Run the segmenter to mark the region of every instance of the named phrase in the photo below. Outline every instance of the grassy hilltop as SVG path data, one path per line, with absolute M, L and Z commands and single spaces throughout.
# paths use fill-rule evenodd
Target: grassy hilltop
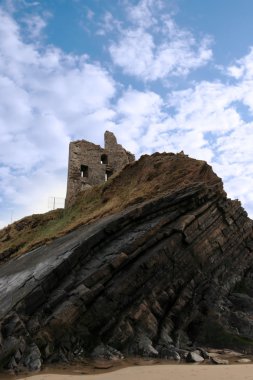
M 81 193 L 80 194 L 75 204 L 69 209 L 59 209 L 42 214 L 37 214 L 26 217 L 0 230 L 0 259 L 21 254 L 50 241 L 55 238 L 63 235 L 81 225 L 90 223 L 106 215 L 109 215 L 124 209 L 129 206 L 184 187 L 190 184 L 203 181 L 209 184 L 218 184 L 223 192 L 221 180 L 212 172 L 211 167 L 206 162 L 190 158 L 181 153 L 177 154 L 167 153 L 156 153 L 150 156 L 145 155 L 135 162 L 127 165 L 121 172 L 113 176 L 105 183 Z

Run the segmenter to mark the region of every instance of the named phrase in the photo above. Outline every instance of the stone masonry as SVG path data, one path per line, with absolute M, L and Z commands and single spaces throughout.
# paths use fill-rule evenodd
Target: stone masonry
M 135 159 L 134 155 L 127 151 L 119 144 L 117 142 L 116 138 L 112 132 L 106 131 L 104 135 L 104 140 L 105 148 L 85 140 L 79 140 L 70 143 L 69 150 L 68 176 L 66 200 L 65 205 L 67 207 L 71 206 L 74 202 L 78 193 L 91 187 L 102 183 L 108 180 L 111 175 L 118 172 L 127 164 L 134 161 Z

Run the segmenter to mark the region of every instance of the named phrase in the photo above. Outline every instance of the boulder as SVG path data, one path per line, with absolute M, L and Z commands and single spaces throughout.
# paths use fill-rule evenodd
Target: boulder
M 121 352 L 120 352 L 112 347 L 111 347 L 108 345 L 100 344 L 92 351 L 91 356 L 94 359 L 99 359 L 116 360 L 120 360 L 124 358 L 124 357 Z
M 220 358 L 216 356 L 217 357 L 212 357 L 211 359 L 211 363 L 218 365 L 225 365 L 229 364 L 229 360 Z
M 205 359 L 210 359 L 210 353 L 208 353 L 205 349 L 198 347 L 197 350 L 201 356 Z
M 198 352 L 192 351 L 193 352 L 189 352 L 186 358 L 186 361 L 190 363 L 199 363 L 204 361 L 204 359 Z
M 248 358 L 240 358 L 242 359 L 238 359 L 237 362 L 239 363 L 246 364 L 251 362 L 252 360 Z
M 176 349 L 176 348 L 172 346 L 170 347 L 160 346 L 158 346 L 156 347 L 159 353 L 159 357 L 160 357 L 163 359 L 173 360 L 180 361 L 181 359 L 181 357 L 179 353 Z
M 24 355 L 25 356 L 24 361 L 25 366 L 31 371 L 39 371 L 41 368 L 42 362 L 41 353 L 39 349 L 36 344 L 34 344 L 34 343 L 27 347 L 27 350 Z
M 158 353 L 157 349 L 153 346 L 152 340 L 145 335 L 143 334 L 138 334 L 140 335 L 136 336 L 130 346 L 129 353 L 132 355 L 138 355 L 139 352 L 143 357 L 158 357 Z

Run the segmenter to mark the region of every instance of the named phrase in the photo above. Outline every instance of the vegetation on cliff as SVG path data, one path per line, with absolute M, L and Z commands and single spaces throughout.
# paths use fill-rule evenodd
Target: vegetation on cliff
M 181 189 L 195 183 L 204 183 L 218 187 L 223 193 L 222 183 L 220 179 L 213 173 L 212 169 L 205 161 L 201 161 L 187 157 L 182 153 L 177 154 L 169 153 L 156 153 L 150 156 L 146 155 L 142 156 L 139 160 L 128 165 L 118 174 L 110 178 L 107 182 L 102 185 L 94 187 L 81 193 L 74 206 L 65 210 L 59 209 L 43 214 L 38 214 L 26 217 L 8 226 L 0 231 L 0 260 L 5 259 L 13 255 L 20 254 L 46 243 L 57 237 L 61 236 L 81 225 L 91 223 L 105 215 L 109 215 L 146 200 Z

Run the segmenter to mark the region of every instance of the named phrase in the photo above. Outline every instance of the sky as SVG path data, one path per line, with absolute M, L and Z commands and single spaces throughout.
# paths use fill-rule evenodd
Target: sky
M 192 157 L 207 161 L 223 180 L 226 193 L 233 199 L 240 199 L 249 216 L 253 217 L 253 27 L 252 19 L 253 7 L 252 0 L 12 0 L 0 0 L 0 228 L 27 215 L 48 211 L 53 204 L 52 197 L 57 197 L 58 206 L 62 206 L 66 191 L 68 149 L 69 141 L 83 139 L 102 145 L 104 130 L 115 132 L 119 142 L 138 157 L 155 152 L 184 152 Z

